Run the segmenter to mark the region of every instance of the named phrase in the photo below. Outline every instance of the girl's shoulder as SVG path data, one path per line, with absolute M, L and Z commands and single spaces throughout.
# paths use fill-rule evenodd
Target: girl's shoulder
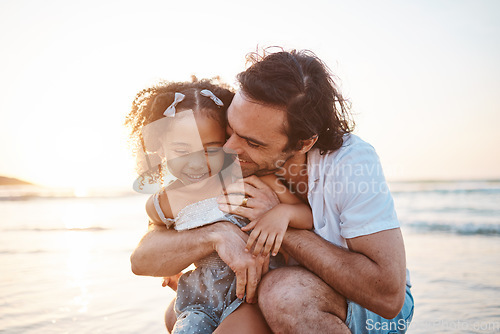
M 277 176 L 273 174 L 269 174 L 267 175 L 266 175 L 258 177 L 261 181 L 267 185 L 272 189 L 275 191 L 279 189 L 282 189 L 283 185 L 283 184 Z
M 293 193 L 291 192 L 289 187 L 284 183 L 274 174 L 271 174 L 259 177 L 260 180 L 268 186 L 275 192 L 279 199 L 281 203 L 290 204 L 297 204 L 302 203 L 302 200 Z
M 158 225 L 165 225 L 164 219 L 174 219 L 172 212 L 170 204 L 167 197 L 163 190 L 151 196 L 150 196 L 146 204 L 146 211 L 149 217 L 151 222 Z

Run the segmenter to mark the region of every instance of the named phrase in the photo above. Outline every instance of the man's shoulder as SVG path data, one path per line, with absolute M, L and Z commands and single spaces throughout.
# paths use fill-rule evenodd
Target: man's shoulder
M 334 151 L 330 151 L 320 154 L 320 150 L 316 149 L 312 149 L 308 158 L 308 162 L 320 165 L 329 165 L 333 166 L 342 163 L 354 163 L 360 160 L 365 160 L 368 158 L 378 157 L 373 146 L 356 135 L 352 134 L 345 134 L 343 145 L 338 149 Z

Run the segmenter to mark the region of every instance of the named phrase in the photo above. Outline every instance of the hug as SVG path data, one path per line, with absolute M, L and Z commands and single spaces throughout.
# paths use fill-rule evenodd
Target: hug
M 168 332 L 178 333 L 406 333 L 413 315 L 413 301 L 403 239 L 391 194 L 388 189 L 375 148 L 352 133 L 354 125 L 350 113 L 350 104 L 342 95 L 333 75 L 322 61 L 310 51 L 281 51 L 251 55 L 252 66 L 237 76 L 238 91 L 210 79 L 183 83 L 165 82 L 138 92 L 126 121 L 136 148 L 141 184 L 156 182 L 161 184 L 145 205 L 151 226 L 131 256 L 132 271 L 138 275 L 165 277 L 165 283 L 177 290 L 177 297 L 167 309 L 165 319 Z M 194 262 L 196 269 L 185 271 Z M 173 180 L 165 183 L 167 173 Z

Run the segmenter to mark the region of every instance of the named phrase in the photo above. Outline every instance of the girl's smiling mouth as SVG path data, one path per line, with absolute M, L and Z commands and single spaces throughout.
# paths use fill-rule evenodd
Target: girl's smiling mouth
M 189 180 L 194 183 L 206 178 L 209 174 L 208 172 L 202 173 L 194 173 L 196 174 L 186 173 L 184 171 L 183 175 Z

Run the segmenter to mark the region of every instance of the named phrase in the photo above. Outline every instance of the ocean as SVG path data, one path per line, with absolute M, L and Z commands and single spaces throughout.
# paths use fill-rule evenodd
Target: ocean
M 130 269 L 129 256 L 147 229 L 147 217 L 143 208 L 148 195 L 107 189 L 99 192 L 60 190 L 55 191 L 25 186 L 0 187 L 0 333 L 164 333 L 163 316 L 166 307 L 175 294 L 170 289 L 161 287 L 161 278 L 135 276 Z M 416 311 L 408 333 L 499 333 L 500 327 L 500 180 L 483 181 L 395 182 L 390 183 L 405 240 L 407 261 L 411 274 Z

